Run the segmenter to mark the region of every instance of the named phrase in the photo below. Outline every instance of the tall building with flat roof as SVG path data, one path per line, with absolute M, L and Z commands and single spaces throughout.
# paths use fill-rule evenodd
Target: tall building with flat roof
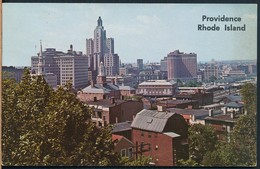
M 167 64 L 168 80 L 176 80 L 178 79 L 184 81 L 196 80 L 197 78 L 197 54 L 193 53 L 191 53 L 187 54 L 179 51 L 180 50 L 175 50 L 175 51 L 168 54 L 167 59 Z
M 75 89 L 79 89 L 84 87 L 87 86 L 88 82 L 88 58 L 80 52 L 73 51 L 73 47 L 74 46 L 70 45 L 70 49 L 65 53 L 60 51 L 56 51 L 56 49 L 52 48 L 47 48 L 44 52 L 40 52 L 42 56 L 41 57 L 33 56 L 31 58 L 31 70 L 37 74 L 41 74 L 44 72 L 45 76 L 50 74 L 53 73 L 57 78 L 57 85 L 65 85 L 70 80 L 72 84 Z M 49 80 L 53 81 L 53 76 L 50 76 Z
M 144 67 L 143 60 L 143 59 L 137 59 L 137 66 L 140 72 L 141 69 L 142 71 Z
M 105 71 L 107 76 L 114 76 L 119 74 L 119 56 L 117 54 L 113 54 L 111 53 L 109 54 L 105 54 L 104 57 L 104 61 Z

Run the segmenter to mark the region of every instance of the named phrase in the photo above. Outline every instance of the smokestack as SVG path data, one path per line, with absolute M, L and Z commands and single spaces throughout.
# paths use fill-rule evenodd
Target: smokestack
M 91 85 L 92 89 L 94 86 L 94 82 L 95 81 L 91 80 Z
M 71 43 L 70 47 L 70 50 L 73 51 L 73 45 Z

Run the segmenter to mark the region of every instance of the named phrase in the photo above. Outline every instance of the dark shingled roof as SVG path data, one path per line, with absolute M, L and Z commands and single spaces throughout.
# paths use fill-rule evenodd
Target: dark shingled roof
M 225 107 L 239 108 L 243 107 L 243 104 L 234 102 L 230 102 L 226 104 L 225 103 Z
M 163 131 L 168 120 L 171 116 L 175 114 L 176 113 L 164 112 L 160 112 L 153 110 L 148 110 L 144 109 L 138 113 L 134 119 L 131 126 L 132 128 L 136 128 L 145 130 L 159 132 L 163 132 Z
M 209 116 L 209 110 L 203 109 L 188 109 L 172 108 L 167 108 L 167 110 L 169 110 L 171 112 L 184 115 L 195 115 L 197 119 L 204 119 Z M 221 110 L 213 110 L 213 115 L 216 116 L 214 115 L 219 115 L 223 113 Z
M 113 128 L 112 133 L 121 132 L 122 131 L 131 130 L 131 123 L 133 122 L 129 121 L 127 121 L 125 122 L 117 123 L 113 125 Z
M 230 100 L 232 102 L 238 102 L 242 101 L 242 97 L 239 95 L 229 95 L 225 97 Z

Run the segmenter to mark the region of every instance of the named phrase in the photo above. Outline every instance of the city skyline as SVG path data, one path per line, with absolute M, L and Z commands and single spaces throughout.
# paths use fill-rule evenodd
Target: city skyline
M 81 51 L 86 55 L 86 39 L 93 36 L 93 29 L 95 28 L 98 17 L 102 17 L 104 29 L 107 31 L 107 37 L 113 37 L 115 42 L 115 51 L 120 57 L 122 63 L 136 62 L 137 59 L 143 59 L 145 64 L 147 61 L 154 62 L 158 62 L 171 52 L 178 49 L 185 53 L 196 53 L 198 58 L 198 62 L 202 61 L 219 60 L 227 60 L 248 59 L 253 60 L 257 58 L 256 48 L 257 44 L 256 38 L 257 32 L 257 6 L 253 4 L 231 4 L 227 5 L 215 4 L 211 5 L 199 4 L 43 4 L 9 4 L 3 3 L 3 65 L 8 66 L 27 66 L 31 65 L 31 56 L 35 56 L 40 51 L 39 41 L 42 40 L 43 45 L 43 49 L 50 47 L 60 51 L 66 51 L 69 45 L 72 44 L 76 51 Z M 202 22 L 202 16 L 204 15 L 211 17 L 225 16 L 232 17 L 241 17 L 242 21 L 238 24 L 246 24 L 246 31 L 229 32 L 222 30 L 217 32 L 211 31 L 198 31 L 198 24 L 212 25 L 216 24 L 221 26 L 231 23 L 213 22 Z

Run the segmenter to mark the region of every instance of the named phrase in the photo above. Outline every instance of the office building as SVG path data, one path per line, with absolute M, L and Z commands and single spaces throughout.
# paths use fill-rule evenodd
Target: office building
M 197 54 L 193 53 L 191 53 L 187 54 L 179 51 L 180 50 L 175 50 L 175 51 L 168 54 L 167 59 L 167 64 L 168 80 L 176 80 L 178 79 L 182 81 L 187 81 L 196 80 L 197 78 Z
M 112 38 L 106 38 L 106 31 L 104 28 L 102 20 L 100 16 L 97 21 L 97 25 L 94 31 L 94 38 L 92 39 L 93 38 L 86 39 L 86 52 L 88 59 L 88 66 L 90 70 L 92 75 L 92 79 L 89 80 L 95 80 L 95 78 L 98 74 L 98 70 L 100 62 L 104 63 L 105 69 L 107 75 L 114 75 L 119 74 L 119 57 L 118 55 L 114 53 L 114 39 Z
M 107 76 L 114 76 L 119 74 L 119 56 L 117 54 L 107 53 L 104 56 L 104 63 L 105 71 Z
M 53 75 L 55 75 L 57 79 L 57 85 L 64 85 L 70 81 L 75 89 L 79 89 L 84 87 L 87 86 L 88 80 L 88 58 L 80 52 L 73 51 L 73 47 L 74 46 L 70 45 L 70 49 L 65 53 L 60 51 L 56 51 L 56 49 L 54 48 L 46 48 L 46 50 L 42 52 L 40 52 L 41 57 L 33 56 L 31 58 L 31 67 L 32 71 L 36 74 L 40 74 L 44 73 L 45 76 L 49 76 L 51 77 L 47 78 L 53 81 Z
M 144 67 L 143 60 L 143 59 L 137 59 L 137 66 L 140 72 L 141 69 L 142 71 Z

